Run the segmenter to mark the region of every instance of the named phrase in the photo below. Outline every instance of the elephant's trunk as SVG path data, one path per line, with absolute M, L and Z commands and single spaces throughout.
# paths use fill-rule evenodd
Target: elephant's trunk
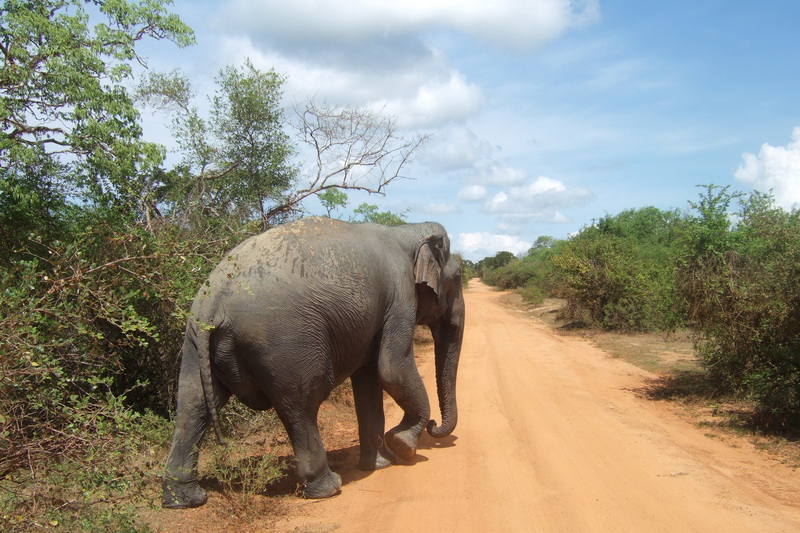
M 456 397 L 456 380 L 464 327 L 464 305 L 463 298 L 460 294 L 453 303 L 451 316 L 448 322 L 432 328 L 435 345 L 435 357 L 437 389 L 439 404 L 443 422 L 438 427 L 432 419 L 426 428 L 431 436 L 438 438 L 447 436 L 455 429 L 458 417 Z

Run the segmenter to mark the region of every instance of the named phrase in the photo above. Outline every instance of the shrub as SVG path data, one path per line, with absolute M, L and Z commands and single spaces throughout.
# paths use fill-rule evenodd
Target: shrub
M 680 313 L 676 306 L 673 269 L 669 251 L 661 251 L 650 243 L 643 244 L 633 238 L 625 237 L 604 230 L 600 228 L 589 228 L 565 244 L 552 258 L 560 294 L 567 299 L 567 318 L 588 320 L 590 326 L 602 328 L 641 331 L 674 329 L 680 322 Z
M 529 304 L 536 306 L 540 305 L 544 302 L 548 295 L 543 290 L 540 283 L 535 279 L 529 279 L 519 291 L 524 301 Z
M 679 290 L 686 302 L 692 319 L 703 338 L 699 345 L 699 352 L 712 377 L 721 386 L 756 401 L 758 422 L 767 428 L 794 428 L 800 421 L 800 299 L 800 215 L 797 211 L 788 212 L 776 207 L 771 196 L 757 193 L 747 196 L 730 194 L 726 188 L 709 187 L 698 203 L 693 205 L 697 214 L 693 217 L 691 229 L 687 234 L 687 253 L 680 261 Z M 733 219 L 730 215 L 729 205 L 737 199 L 741 208 Z
M 151 441 L 142 439 L 142 433 L 162 443 L 168 438 L 166 415 L 172 402 L 185 317 L 195 289 L 212 265 L 191 240 L 183 239 L 179 231 L 156 234 L 123 227 L 84 208 L 84 214 L 72 221 L 83 230 L 76 237 L 68 226 L 61 229 L 70 239 L 16 246 L 13 260 L 0 258 L 0 406 L 0 477 L 7 495 L 1 497 L 10 517 L 20 508 L 28 521 L 14 526 L 17 530 L 44 518 L 71 526 L 64 530 L 80 531 L 83 524 L 94 524 L 88 530 L 108 529 L 105 504 L 119 500 L 117 492 L 128 490 L 143 479 L 144 473 L 120 458 L 139 455 L 142 446 Z M 158 474 L 164 454 L 159 451 L 157 462 L 147 469 L 150 476 Z M 81 523 L 72 521 L 71 515 L 81 515 Z

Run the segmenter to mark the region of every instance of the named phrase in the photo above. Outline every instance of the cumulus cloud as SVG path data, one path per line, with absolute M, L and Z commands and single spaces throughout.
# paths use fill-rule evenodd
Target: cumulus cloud
M 540 176 L 531 183 L 499 192 L 487 203 L 487 209 L 494 213 L 520 213 L 532 215 L 543 212 L 548 212 L 560 208 L 571 207 L 582 204 L 591 198 L 591 192 L 583 188 L 568 188 L 563 182 L 544 176 Z
M 402 127 L 427 127 L 451 121 L 464 119 L 474 114 L 482 105 L 484 101 L 483 91 L 476 85 L 468 82 L 463 75 L 456 71 L 451 71 L 446 79 L 438 79 L 426 82 L 419 86 L 412 98 L 400 98 L 378 103 L 385 104 L 386 113 L 398 117 L 398 124 Z
M 257 68 L 264 70 L 273 69 L 287 77 L 284 93 L 288 99 L 302 100 L 312 97 L 345 105 L 373 108 L 387 115 L 398 117 L 398 126 L 406 128 L 426 128 L 462 120 L 475 114 L 484 104 L 485 96 L 481 88 L 470 82 L 459 72 L 451 67 L 445 58 L 433 57 L 408 70 L 395 70 L 379 73 L 373 70 L 361 68 L 360 64 L 342 64 L 308 61 L 267 48 L 260 47 L 248 37 L 238 36 L 223 38 L 221 52 L 228 64 L 241 62 L 245 58 L 249 58 Z
M 316 41 L 321 44 L 373 40 L 425 31 L 453 29 L 501 47 L 520 49 L 532 49 L 556 37 L 567 28 L 596 20 L 599 15 L 599 0 L 496 0 L 489 2 L 482 0 L 388 0 L 377 2 L 370 0 L 352 0 L 344 4 L 338 0 L 295 0 L 291 2 L 280 0 L 229 0 L 223 4 L 221 11 L 225 18 L 225 24 L 259 34 L 274 40 L 294 43 Z
M 246 57 L 261 57 L 265 66 L 288 76 L 286 96 L 304 99 L 310 96 L 341 104 L 379 108 L 398 118 L 400 127 L 415 128 L 435 127 L 473 117 L 484 104 L 485 96 L 480 87 L 454 68 L 449 57 L 434 45 L 437 35 L 459 33 L 503 47 L 531 49 L 557 36 L 566 29 L 597 16 L 597 0 L 449 0 L 354 0 L 344 3 L 337 0 L 228 0 L 223 2 L 215 22 L 229 37 L 226 46 L 227 64 L 240 62 Z
M 513 235 L 484 232 L 460 233 L 459 235 L 455 249 L 461 253 L 467 258 L 473 260 L 479 260 L 485 257 L 494 256 L 497 252 L 504 251 L 508 251 L 514 253 L 515 255 L 527 252 L 533 244 Z
M 528 173 L 523 169 L 496 163 L 493 163 L 488 166 L 481 169 L 475 179 L 488 185 L 503 186 L 517 185 L 522 183 L 528 178 Z
M 742 164 L 735 173 L 736 179 L 749 185 L 754 189 L 764 192 L 772 190 L 778 205 L 788 209 L 800 207 L 800 127 L 795 127 L 792 133 L 792 140 L 785 146 L 772 146 L 767 143 L 763 144 L 758 154 L 744 153 Z

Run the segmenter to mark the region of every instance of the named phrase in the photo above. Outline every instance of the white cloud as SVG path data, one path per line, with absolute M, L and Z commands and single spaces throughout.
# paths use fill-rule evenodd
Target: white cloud
M 397 0 L 393 1 L 353 0 L 346 3 L 336 0 L 230 0 L 223 4 L 219 14 L 225 17 L 225 25 L 241 30 L 260 33 L 267 39 L 292 43 L 314 41 L 321 43 L 376 40 L 406 35 L 417 32 L 453 29 L 502 47 L 518 49 L 531 49 L 555 38 L 567 28 L 596 20 L 599 13 L 598 0 L 496 0 L 489 2 L 482 0 Z
M 549 212 L 557 208 L 570 207 L 582 204 L 592 197 L 591 191 L 581 188 L 569 188 L 561 181 L 542 176 L 528 184 L 518 187 L 513 187 L 507 192 L 503 191 L 496 194 L 487 204 L 487 208 L 490 212 L 499 213 L 523 213 L 529 216 L 544 212 Z
M 560 181 L 543 176 L 542 176 L 526 187 L 518 189 L 523 194 L 528 196 L 541 195 L 550 192 L 560 193 L 566 191 L 566 186 Z
M 487 204 L 490 211 L 494 212 L 503 210 L 504 206 L 506 206 L 509 199 L 509 196 L 504 192 L 497 192 L 493 197 Z
M 373 108 L 389 116 L 397 117 L 398 126 L 405 128 L 425 128 L 462 120 L 475 114 L 483 105 L 485 98 L 483 91 L 459 72 L 451 68 L 445 58 L 433 56 L 414 69 L 377 72 L 356 65 L 320 63 L 282 54 L 274 50 L 261 48 L 248 37 L 227 37 L 222 40 L 221 52 L 228 64 L 241 62 L 248 57 L 257 68 L 264 70 L 273 68 L 287 78 L 284 93 L 289 101 L 302 101 L 311 97 L 344 105 Z
M 385 106 L 386 112 L 390 115 L 398 117 L 398 125 L 402 127 L 426 127 L 466 118 L 474 114 L 482 105 L 484 101 L 484 95 L 481 89 L 474 84 L 467 82 L 464 76 L 456 71 L 451 71 L 446 79 L 427 82 L 419 86 L 412 98 L 403 98 L 382 102 Z
M 439 129 L 421 151 L 418 160 L 438 172 L 447 172 L 461 170 L 470 170 L 486 161 L 491 160 L 492 152 L 492 147 L 490 143 L 480 138 L 469 128 L 459 125 L 450 125 Z
M 485 257 L 494 256 L 497 252 L 504 251 L 508 251 L 514 253 L 515 255 L 527 252 L 533 244 L 513 235 L 482 232 L 474 232 L 472 233 L 461 233 L 458 238 L 457 245 L 455 249 L 471 260 L 479 260 Z
M 530 49 L 555 38 L 566 29 L 597 17 L 598 0 L 419 0 L 354 0 L 344 3 L 337 0 L 229 0 L 221 4 L 215 23 L 228 37 L 222 52 L 229 59 L 222 64 L 238 63 L 250 56 L 259 68 L 273 68 L 288 76 L 285 94 L 289 98 L 304 100 L 310 96 L 339 104 L 379 108 L 398 118 L 399 126 L 407 128 L 434 127 L 474 117 L 483 106 L 486 98 L 482 89 L 454 66 L 450 57 L 433 44 L 443 35 L 468 35 L 503 47 Z
M 478 202 L 483 200 L 487 197 L 488 191 L 484 186 L 478 185 L 470 185 L 461 189 L 456 197 L 461 201 L 466 202 Z
M 757 190 L 764 192 L 772 190 L 778 205 L 788 209 L 800 207 L 800 127 L 795 127 L 792 133 L 792 139 L 785 147 L 781 146 L 774 147 L 767 143 L 763 144 L 758 154 L 743 153 L 743 163 L 735 172 L 735 178 Z

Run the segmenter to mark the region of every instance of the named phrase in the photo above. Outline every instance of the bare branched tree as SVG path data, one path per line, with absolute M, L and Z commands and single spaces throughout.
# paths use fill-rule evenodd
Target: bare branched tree
M 299 142 L 312 150 L 316 158 L 315 172 L 308 177 L 307 185 L 292 190 L 280 205 L 275 206 L 266 213 L 268 219 L 297 209 L 303 200 L 331 189 L 348 189 L 383 195 L 387 186 L 394 181 L 403 177 L 402 172 L 416 150 L 428 140 L 429 135 L 419 135 L 406 139 L 398 134 L 395 118 L 370 110 L 336 106 L 311 100 L 295 108 L 296 120 L 294 124 Z

